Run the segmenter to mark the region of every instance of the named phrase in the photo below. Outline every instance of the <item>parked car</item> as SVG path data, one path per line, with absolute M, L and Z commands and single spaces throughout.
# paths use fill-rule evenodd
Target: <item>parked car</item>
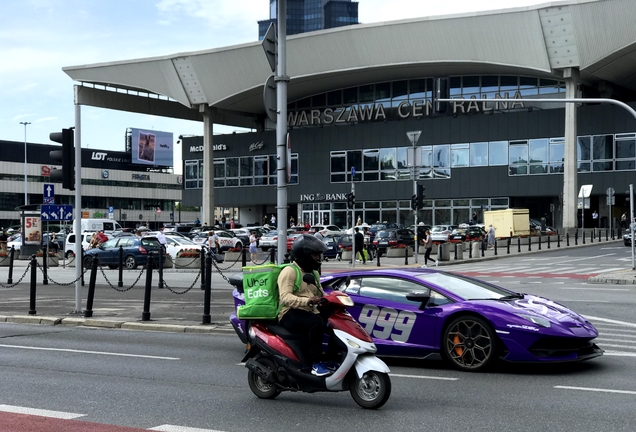
M 296 238 L 297 238 L 303 234 L 299 233 L 292 233 L 287 236 L 287 251 L 290 252 L 291 250 L 292 245 Z
M 627 232 L 629 233 L 623 235 L 623 241 L 625 246 L 631 246 L 632 236 L 631 237 L 631 232 Z
M 449 236 L 453 230 L 457 228 L 457 225 L 434 225 L 431 230 L 431 238 L 435 244 L 444 243 L 449 241 Z
M 61 232 L 56 234 L 56 239 L 57 247 L 49 240 L 52 238 L 52 235 L 48 233 L 43 234 L 42 239 L 42 247 L 43 249 L 47 247 L 51 250 L 57 249 L 58 250 L 64 250 L 64 246 L 66 234 Z
M 166 235 L 166 253 L 170 255 L 173 259 L 176 257 L 178 252 L 182 250 L 190 250 L 195 249 L 201 246 L 197 244 L 192 241 L 192 240 L 178 236 L 172 236 Z
M 324 236 L 334 236 L 341 235 L 343 232 L 341 228 L 335 225 L 325 225 L 319 224 L 311 227 L 311 229 L 315 232 L 319 232 Z
M 475 241 L 481 241 L 486 238 L 487 234 L 483 227 L 476 225 L 461 227 L 454 229 L 449 236 L 449 242 L 453 243 L 457 243 Z
M 262 251 L 268 251 L 270 248 L 277 247 L 278 243 L 278 232 L 275 230 L 271 230 L 260 237 L 259 241 L 259 245 Z
M 339 254 L 338 247 L 337 237 L 331 236 L 325 236 L 322 240 L 324 244 L 328 247 L 327 251 L 323 252 L 323 259 L 326 261 L 337 258 Z
M 76 241 L 76 233 L 70 233 L 67 237 L 64 246 L 64 254 L 66 258 L 71 257 L 75 255 Z M 85 252 L 88 249 L 90 242 L 95 232 L 82 232 L 81 237 L 82 248 Z
M 529 221 L 530 223 L 530 227 L 531 231 L 542 232 L 544 231 L 541 229 L 542 225 L 541 221 L 535 219 L 531 219 Z M 546 225 L 545 234 L 548 235 L 556 235 L 557 233 L 556 229 L 550 226 Z
M 101 244 L 96 248 L 90 249 L 84 252 L 83 264 L 85 268 L 91 268 L 93 257 L 98 257 L 100 266 L 107 265 L 110 269 L 119 268 L 119 248 L 122 247 L 123 251 L 123 260 L 124 266 L 128 269 L 134 269 L 139 265 L 145 265 L 148 261 L 148 256 L 153 255 L 153 259 L 157 264 L 159 259 L 161 246 L 156 237 L 152 236 L 145 236 L 140 238 L 134 237 L 121 237 L 111 239 Z
M 234 233 L 235 237 L 239 238 L 243 245 L 249 245 L 249 238 L 251 234 L 251 228 L 234 228 L 227 231 Z M 258 232 L 258 230 L 256 230 L 256 236 L 259 237 Z
M 22 243 L 22 238 L 19 233 L 17 235 L 10 237 L 9 236 L 9 240 L 7 244 L 7 249 L 9 250 L 13 247 L 16 252 L 20 251 Z M 14 237 L 13 238 L 13 239 L 10 238 Z
M 379 356 L 424 359 L 438 354 L 448 364 L 461 371 L 483 371 L 499 360 L 522 363 L 555 363 L 584 361 L 600 356 L 604 353 L 594 342 L 599 333 L 586 318 L 560 304 L 539 296 L 517 293 L 489 283 L 457 274 L 429 269 L 392 269 L 376 270 L 348 270 L 321 276 L 321 283 L 326 292 L 337 290 L 348 294 L 355 304 L 347 310 L 373 338 Z M 245 342 L 244 325 L 233 313 L 230 318 L 239 338 Z M 240 287 L 233 290 L 235 307 L 245 303 Z
M 219 245 L 220 249 L 219 252 L 224 252 L 232 248 L 242 248 L 244 244 L 240 238 L 236 237 L 232 231 L 215 230 L 215 234 L 219 237 Z M 196 235 L 192 240 L 195 244 L 200 246 L 205 244 L 205 243 L 208 238 L 208 232 L 204 232 Z
M 414 232 L 408 229 L 402 228 L 398 229 L 394 228 L 378 231 L 373 241 L 373 244 L 376 249 L 377 253 L 381 256 L 386 253 L 388 248 L 397 246 L 399 245 L 414 246 L 415 242 L 414 238 L 415 236 Z

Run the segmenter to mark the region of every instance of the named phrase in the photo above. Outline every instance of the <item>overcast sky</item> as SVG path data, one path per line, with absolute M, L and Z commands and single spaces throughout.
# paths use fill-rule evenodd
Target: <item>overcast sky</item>
M 25 127 L 19 122 L 30 122 L 26 129 L 27 142 L 49 144 L 49 133 L 74 125 L 73 81 L 62 71 L 62 67 L 165 55 L 234 45 L 258 40 L 257 20 L 269 19 L 269 0 L 0 0 L 0 15 L 3 19 L 0 36 L 0 140 L 24 142 Z M 82 147 L 123 151 L 125 130 L 129 127 L 172 132 L 176 138 L 179 134 L 202 134 L 202 123 L 86 107 L 82 107 Z M 370 23 L 428 16 L 517 7 L 549 3 L 541 0 L 359 0 L 359 22 Z M 231 129 L 215 127 L 215 132 L 230 133 Z

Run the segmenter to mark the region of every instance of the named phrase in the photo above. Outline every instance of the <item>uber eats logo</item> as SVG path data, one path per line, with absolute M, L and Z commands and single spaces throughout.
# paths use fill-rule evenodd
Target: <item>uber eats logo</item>
M 261 278 L 257 279 L 247 279 L 247 285 L 248 289 L 246 292 L 248 298 L 260 298 L 269 296 L 269 291 L 264 287 L 268 287 L 269 278 Z

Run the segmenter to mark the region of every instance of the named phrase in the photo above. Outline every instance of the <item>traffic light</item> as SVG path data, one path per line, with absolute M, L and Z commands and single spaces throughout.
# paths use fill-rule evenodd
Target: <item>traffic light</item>
M 411 202 L 411 206 L 412 210 L 417 210 L 418 208 L 418 202 L 417 195 L 412 195 Z
M 62 170 L 55 168 L 50 170 L 50 178 L 52 182 L 61 183 L 64 189 L 75 190 L 75 162 L 74 133 L 73 129 L 63 129 L 62 132 L 54 132 L 50 133 L 50 139 L 55 142 L 62 144 L 62 150 L 49 151 L 49 155 L 53 164 L 62 165 Z
M 349 193 L 346 195 L 347 199 L 347 206 L 349 209 L 353 209 L 355 206 L 355 197 L 354 193 Z
M 416 209 L 419 210 L 423 208 L 423 203 L 425 196 L 425 186 L 421 184 L 417 184 L 416 188 L 417 194 L 416 198 L 417 202 Z

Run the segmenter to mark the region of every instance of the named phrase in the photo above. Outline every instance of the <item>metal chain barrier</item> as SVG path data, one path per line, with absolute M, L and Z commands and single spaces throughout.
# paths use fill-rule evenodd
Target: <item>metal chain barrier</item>
M 229 267 L 221 268 L 219 267 L 217 262 L 216 259 L 214 259 L 216 255 L 213 255 L 213 261 L 212 259 L 213 264 L 219 271 L 224 270 L 228 270 L 235 266 L 239 261 L 242 261 L 242 258 L 239 254 L 239 256 Z
M 137 278 L 130 287 L 121 289 L 113 285 L 108 278 L 103 268 L 99 263 L 98 265 L 99 269 L 109 286 L 118 292 L 126 292 L 132 289 L 138 282 L 143 274 L 145 270 L 145 265 L 141 270 Z
M 26 268 L 25 271 L 18 281 L 12 284 L 6 285 L 0 283 L 0 287 L 5 288 L 12 288 L 18 285 L 24 278 L 27 274 L 31 266 L 30 262 L 29 264 Z
M 179 295 L 185 294 L 186 293 L 193 289 L 193 288 L 197 283 L 199 279 L 201 276 L 201 271 L 199 270 L 197 274 L 195 279 L 191 285 L 183 291 L 176 291 L 172 288 L 169 286 L 165 280 L 163 280 L 164 287 L 174 294 Z
M 48 280 L 59 286 L 69 286 L 74 284 L 78 281 L 82 279 L 83 276 L 87 273 L 89 269 L 85 268 L 80 276 L 71 282 L 65 283 L 58 282 L 51 278 L 51 274 L 47 271 L 46 275 L 47 279 Z M 39 264 L 39 262 L 38 261 L 37 266 L 44 276 L 44 271 L 43 266 Z

